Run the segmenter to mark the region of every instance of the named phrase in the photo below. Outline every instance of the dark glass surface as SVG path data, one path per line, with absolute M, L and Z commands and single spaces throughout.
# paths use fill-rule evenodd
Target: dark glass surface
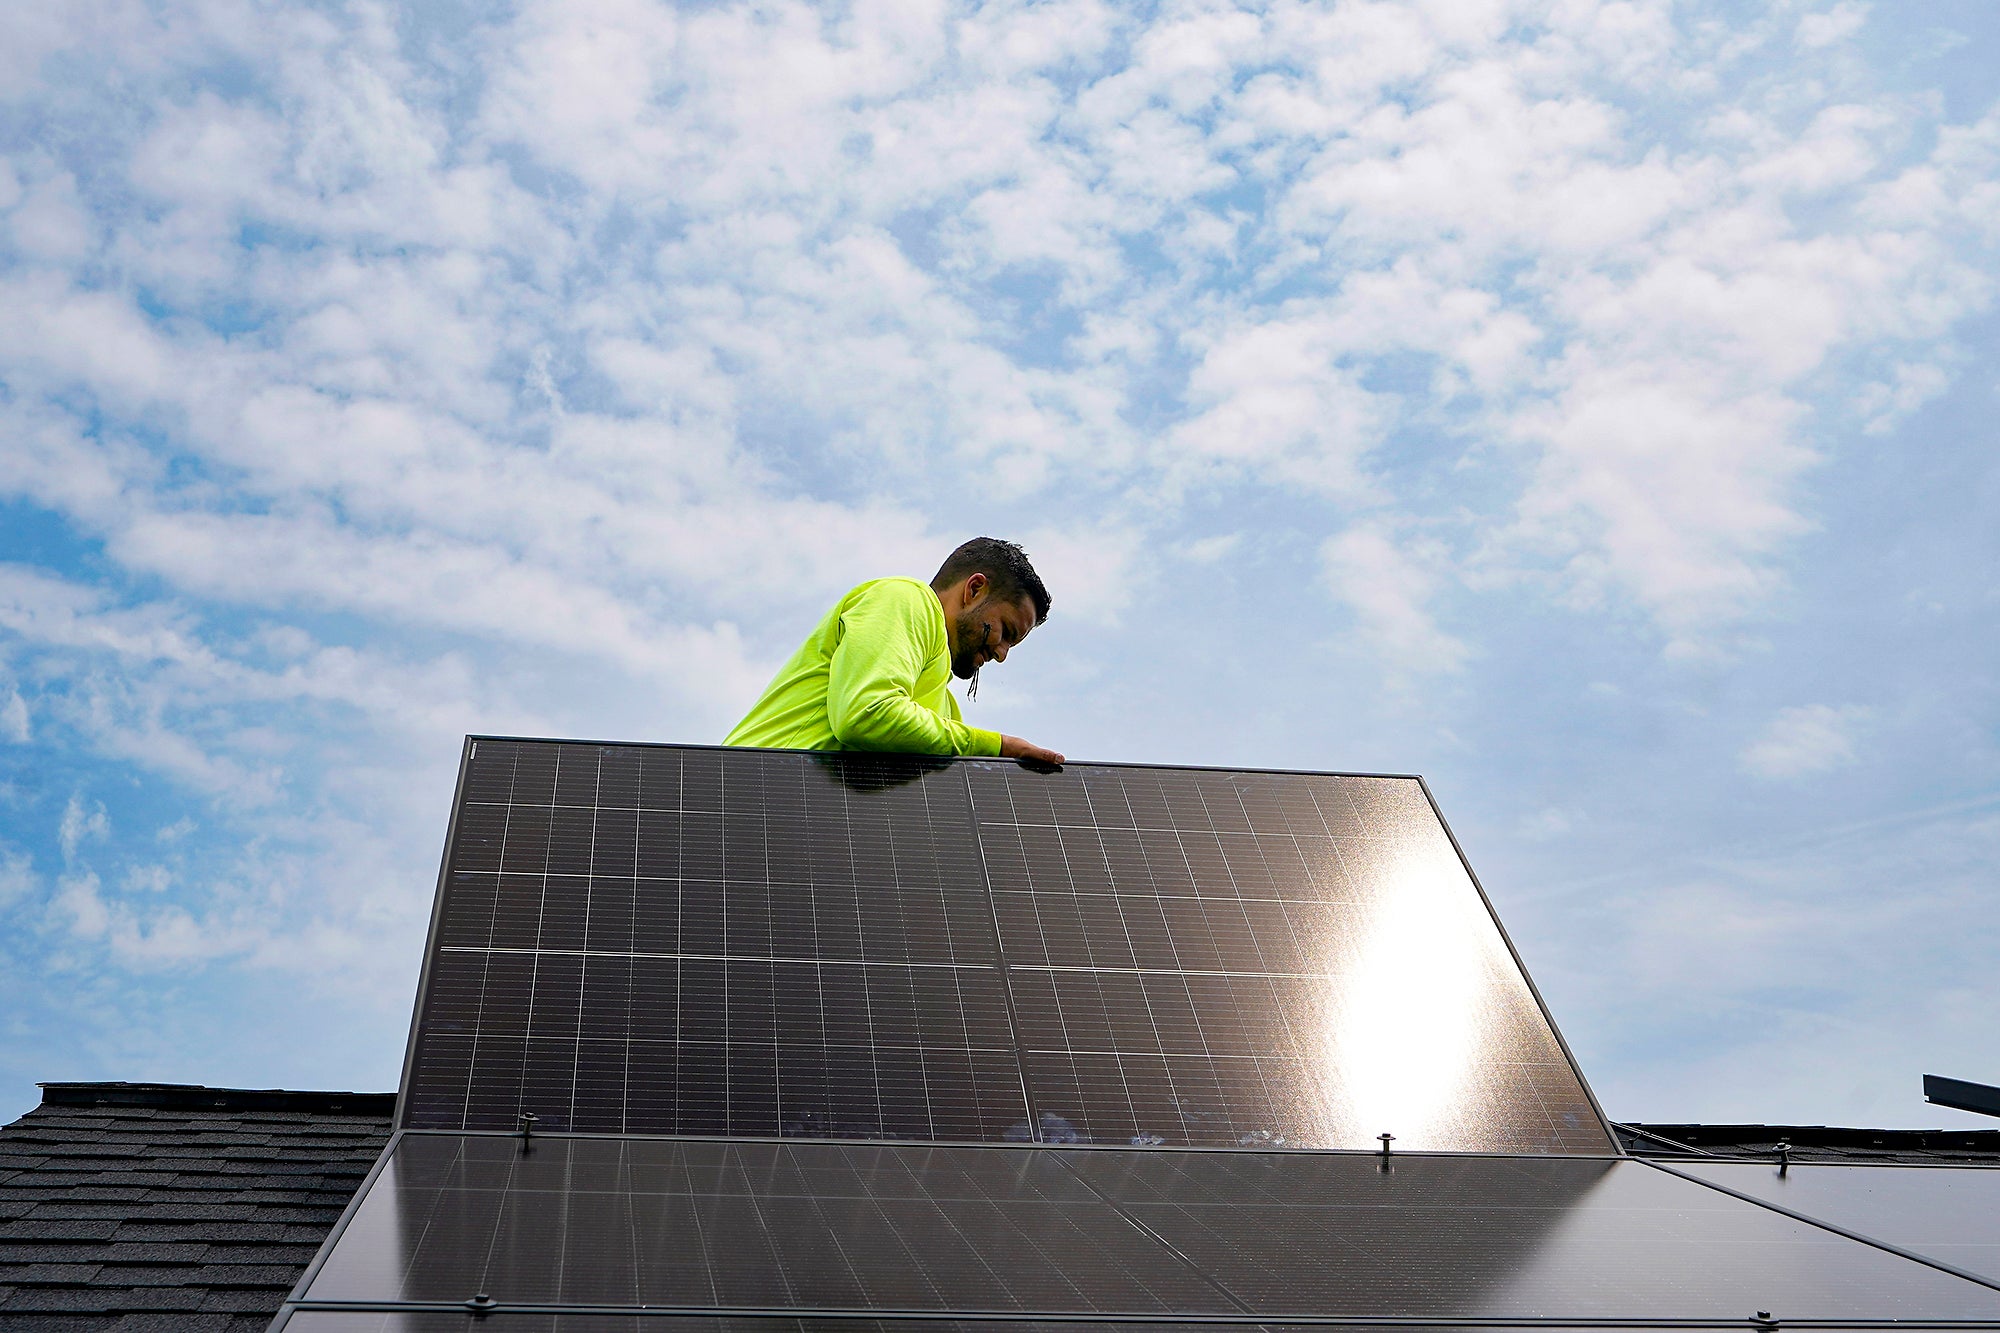
M 1062 1159 L 1099 1192 L 1260 1313 L 1302 1312 L 1410 1317 L 1743 1319 L 1760 1308 L 1785 1319 L 1994 1318 L 2000 1294 L 1715 1192 L 1705 1199 L 1689 1193 L 1685 1183 L 1638 1162 L 1557 1158 L 1395 1157 L 1387 1164 L 1358 1155 L 1310 1154 L 1079 1152 Z
M 480 741 L 468 765 L 458 830 L 418 1031 L 405 1124 L 425 1128 L 510 1129 L 524 1110 L 545 1130 L 986 1139 L 1026 1126 L 1027 1115 L 963 777 L 934 759 Z
M 461 1301 L 481 1291 L 503 1304 L 653 1305 L 686 1308 L 1258 1316 L 1281 1323 L 1286 1317 L 1742 1320 L 1761 1308 L 1783 1319 L 2000 1318 L 2000 1293 L 1635 1162 L 1580 1158 L 1396 1157 L 1387 1166 L 1365 1155 L 730 1141 L 543 1139 L 406 1135 L 306 1293 L 306 1301 Z
M 526 1153 L 510 1139 L 406 1136 L 306 1295 L 311 1300 L 459 1300 L 483 1290 L 501 1302 L 825 1309 L 1179 1312 L 1232 1312 L 1229 1302 L 1101 1201 L 1047 1153 L 902 1145 L 581 1139 L 535 1140 Z
M 1674 1161 L 1673 1169 L 1953 1266 L 2000 1283 L 2000 1170 L 1979 1167 L 1793 1164 L 1781 1175 L 1775 1163 Z
M 1612 1142 L 1418 783 L 1401 779 L 1076 765 L 1051 775 L 996 761 L 481 740 L 470 758 L 403 1112 L 410 1128 L 505 1129 L 531 1111 L 543 1130 L 1368 1149 L 1387 1131 L 1402 1149 L 1604 1154 Z
M 998 762 L 966 764 L 1020 1027 L 1031 1093 L 1051 1134 L 1098 1142 L 1367 1148 L 1385 1131 L 1407 1150 L 1609 1153 L 1609 1137 L 1449 839 L 1415 779 L 1077 766 L 1047 776 Z

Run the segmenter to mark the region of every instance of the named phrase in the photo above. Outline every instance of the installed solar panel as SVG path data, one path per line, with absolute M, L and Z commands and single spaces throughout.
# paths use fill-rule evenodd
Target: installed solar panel
M 1367 1147 L 1384 1131 L 1408 1149 L 1607 1153 L 1606 1133 L 1538 1001 L 1415 779 L 1078 766 L 1050 776 L 1001 763 L 966 764 L 1021 1032 L 1030 1093 L 1044 1124 L 1092 1141 Z
M 1415 779 L 1077 765 L 1051 775 L 1000 762 L 478 739 L 470 746 L 406 1081 L 405 1126 L 446 1129 L 510 1129 L 525 1110 L 546 1130 L 1368 1148 L 1386 1131 L 1404 1148 L 1606 1154 L 1612 1142 L 1489 911 Z
M 578 1139 L 546 1139 L 525 1153 L 507 1138 L 413 1135 L 402 1138 L 391 1162 L 307 1291 L 305 1300 L 459 1301 L 482 1290 L 501 1302 L 717 1308 L 1233 1312 L 1235 1307 L 1131 1224 L 1121 1222 L 1049 1153 L 913 1145 Z
M 2000 1318 L 2000 1293 L 1630 1160 L 1460 1156 L 1400 1156 L 1386 1170 L 1368 1155 L 657 1139 L 550 1139 L 524 1147 L 502 1136 L 405 1135 L 301 1298 L 306 1303 L 459 1303 L 480 1292 L 505 1307 L 582 1305 L 688 1311 L 1268 1317 L 1744 1321 L 1759 1308 L 1784 1319 Z
M 963 780 L 951 767 L 921 760 L 480 740 L 470 745 L 408 1072 L 404 1123 L 418 1127 L 511 1128 L 524 1110 L 545 1130 L 984 1139 L 1026 1124 L 1026 1110 Z
M 1775 1163 L 1692 1160 L 1672 1162 L 1670 1169 L 2000 1283 L 2000 1168 L 1968 1166 L 1804 1163 L 1779 1168 Z

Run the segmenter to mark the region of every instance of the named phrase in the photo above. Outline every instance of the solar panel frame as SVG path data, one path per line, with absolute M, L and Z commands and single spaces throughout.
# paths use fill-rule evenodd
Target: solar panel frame
M 1546 1328 L 1575 1333 L 1631 1333 L 1635 1323 L 1480 1320 L 1382 1323 L 1343 1316 L 1283 1321 L 1214 1316 L 1181 1316 L 1166 1320 L 1077 1316 L 944 1316 L 881 1312 L 800 1314 L 779 1312 L 719 1315 L 679 1311 L 601 1311 L 571 1307 L 563 1310 L 507 1309 L 478 1316 L 483 1333 L 1302 1333 L 1306 1330 L 1339 1329 L 1351 1333 L 1442 1333 L 1446 1330 Z M 286 1308 L 269 1333 L 464 1333 L 469 1319 L 464 1311 L 429 1308 L 360 1306 L 338 1309 L 320 1307 Z M 1648 1319 L 1636 1327 L 1661 1330 L 1716 1329 L 1716 1321 L 1677 1323 Z M 1944 1325 L 1921 1321 L 1908 1327 L 1974 1329 L 2000 1327 L 1994 1323 L 1954 1321 Z
M 397 1125 L 413 1128 L 412 1095 L 424 1020 L 434 996 L 434 959 L 438 958 L 445 926 L 445 902 L 451 874 L 469 835 L 477 835 L 479 815 L 472 813 L 472 797 L 480 792 L 472 761 L 479 745 L 489 743 L 527 747 L 550 747 L 558 755 L 565 749 L 596 751 L 599 756 L 616 756 L 610 780 L 637 792 L 647 781 L 643 756 L 649 752 L 672 752 L 678 755 L 739 755 L 747 752 L 726 747 L 620 742 L 595 742 L 479 735 L 467 737 L 462 750 L 459 777 L 439 875 L 439 891 L 434 900 L 424 968 L 405 1053 Z M 1230 769 L 1211 766 L 1170 766 L 1105 763 L 1071 766 L 1083 770 L 1150 775 L 1154 781 L 1203 775 L 1262 776 L 1285 779 L 1362 778 L 1414 783 L 1427 816 L 1444 835 L 1452 855 L 1478 900 L 1483 917 L 1496 935 L 1513 974 L 1523 986 L 1542 1028 L 1551 1040 L 1599 1130 L 1607 1152 L 1620 1152 L 1598 1101 L 1484 889 L 1423 779 L 1416 775 Z M 970 766 L 994 761 L 960 759 L 936 762 L 963 773 L 967 804 L 971 808 L 972 838 L 1002 980 L 1001 992 L 1026 1109 L 1029 1137 L 1039 1140 L 1049 1135 L 1029 1071 L 1028 1042 L 1020 1009 L 1022 976 L 1007 953 L 1007 933 L 1001 922 L 1002 898 L 994 884 L 987 839 L 977 807 Z M 1153 802 L 1152 810 L 1173 814 L 1177 802 L 1187 807 L 1182 813 L 1192 815 L 1187 784 L 1166 781 L 1157 796 L 1140 791 L 1130 799 Z M 589 1023 L 609 1035 L 617 1025 L 617 1004 L 598 1000 L 585 1005 L 579 988 L 578 1028 Z M 551 843 L 567 872 L 595 874 L 604 858 L 587 865 L 578 858 L 576 829 L 561 834 Z M 548 764 L 537 764 L 531 778 L 538 790 L 545 786 L 553 800 L 565 778 L 553 756 Z M 1250 812 L 1247 808 L 1227 815 L 1249 833 L 1254 818 L 1283 818 L 1283 811 Z M 809 751 L 748 751 L 769 756 L 793 755 L 825 761 L 825 755 Z M 1358 813 L 1350 812 L 1347 832 L 1360 832 L 1362 827 Z M 579 928 L 587 933 L 578 943 L 588 945 L 592 925 L 587 916 Z M 635 827 L 632 842 L 635 858 L 643 837 Z M 1093 1078 L 1102 1071 L 1078 1070 L 1076 1078 Z M 612 849 L 614 855 L 623 852 L 622 830 Z M 607 776 L 601 758 L 596 781 L 604 782 Z M 1130 1057 L 1143 1065 L 1149 1057 L 1137 1052 Z M 496 874 L 516 873 L 496 864 Z M 675 793 L 677 802 L 685 807 L 684 792 Z M 1330 836 L 1334 830 L 1330 823 L 1321 832 Z M 1059 1141 L 1063 1131 L 1058 1127 L 1052 1132 Z M 571 789 L 569 794 L 582 797 L 581 789 Z M 570 823 L 579 823 L 576 816 L 566 816 Z M 599 841 L 594 827 L 589 839 Z M 1294 1076 L 1281 1071 L 1281 1081 Z M 588 793 L 594 804 L 599 792 Z M 521 868 L 533 872 L 533 862 Z M 1204 820 L 1211 813 L 1202 806 Z M 1208 1077 L 1197 1070 L 1196 1079 Z M 571 1039 L 566 1033 L 556 1040 Z

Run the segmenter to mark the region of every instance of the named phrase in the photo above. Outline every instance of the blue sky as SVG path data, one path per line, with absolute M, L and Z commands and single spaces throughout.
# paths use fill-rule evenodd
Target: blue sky
M 1980 1122 L 1920 1102 L 1923 1071 L 2000 1082 L 2000 672 L 2000 377 L 2000 12 L 1990 4 L 1523 2 L 1018 3 L 563 0 L 502 6 L 70 0 L 0 15 L 0 1113 L 31 1106 L 36 1079 L 119 1079 L 375 1089 L 394 1086 L 461 737 L 467 731 L 698 742 L 718 739 L 829 600 L 864 576 L 928 571 L 975 532 L 1024 540 L 1054 589 L 1055 615 L 968 707 L 971 719 L 1092 759 L 1424 773 L 1608 1109 L 1617 1118 L 1919 1125 Z

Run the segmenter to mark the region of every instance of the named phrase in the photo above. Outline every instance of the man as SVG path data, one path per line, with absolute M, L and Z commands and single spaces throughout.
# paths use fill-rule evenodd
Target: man
M 972 682 L 987 662 L 1001 662 L 1047 615 L 1051 597 L 1019 545 L 991 538 L 974 538 L 949 555 L 928 587 L 914 579 L 894 577 L 862 583 L 835 605 L 724 741 L 728 745 L 821 750 L 865 750 L 937 754 L 995 755 L 1053 765 L 1063 763 L 1063 755 L 1015 737 L 964 725 L 957 700 L 948 687 L 951 676 Z

